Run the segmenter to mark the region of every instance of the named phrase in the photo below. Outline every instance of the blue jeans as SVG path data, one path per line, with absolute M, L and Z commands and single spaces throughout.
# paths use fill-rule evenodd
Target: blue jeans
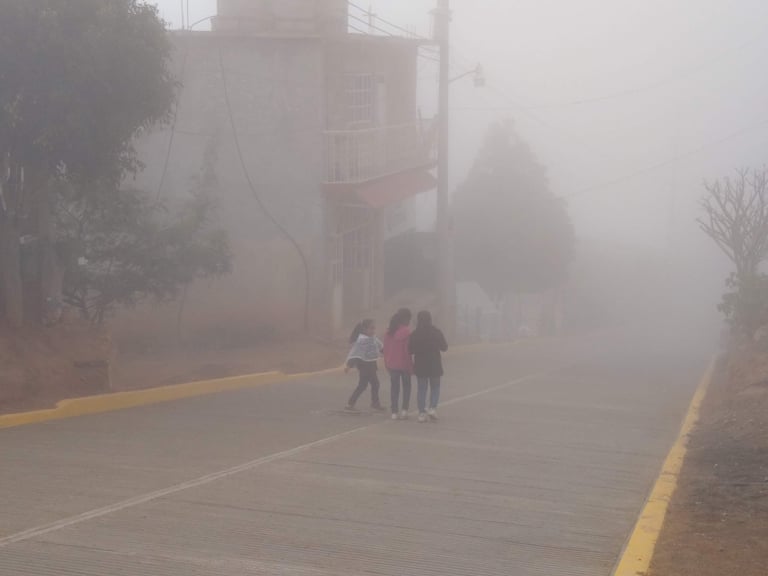
M 418 408 L 420 413 L 423 413 L 427 411 L 427 389 L 430 389 L 429 409 L 436 409 L 439 403 L 441 382 L 440 377 L 432 377 L 430 378 L 418 377 L 418 389 L 417 394 Z
M 402 410 L 406 411 L 409 409 L 412 385 L 411 380 L 411 376 L 408 372 L 395 370 L 390 370 L 391 386 L 391 408 L 392 414 L 397 414 L 400 409 L 400 394 L 402 386 Z

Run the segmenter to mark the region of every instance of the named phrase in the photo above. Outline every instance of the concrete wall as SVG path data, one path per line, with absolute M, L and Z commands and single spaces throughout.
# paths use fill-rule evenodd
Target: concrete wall
M 297 239 L 312 265 L 313 309 L 324 310 L 327 290 L 325 212 L 322 183 L 325 98 L 323 53 L 319 41 L 224 37 L 208 33 L 177 36 L 176 72 L 183 85 L 166 179 L 159 197 L 171 204 L 187 197 L 193 177 L 199 172 L 206 147 L 213 142 L 218 154 L 217 170 L 221 188 L 217 193 L 220 222 L 228 231 L 234 254 L 233 275 L 220 280 L 200 283 L 190 290 L 183 319 L 184 334 L 193 339 L 214 333 L 215 338 L 249 338 L 252 330 L 260 333 L 266 325 L 282 331 L 300 330 L 304 297 L 304 276 L 299 256 L 278 228 L 270 221 L 250 190 L 239 161 L 225 102 L 220 56 L 222 56 L 234 116 L 248 171 L 266 208 Z M 143 334 L 174 335 L 178 305 L 154 306 L 120 316 L 116 337 L 141 338 Z M 171 132 L 167 127 L 148 135 L 138 146 L 146 168 L 139 178 L 139 186 L 156 191 L 161 180 Z
M 417 48 L 413 41 L 371 37 L 359 38 L 351 36 L 344 40 L 333 41 L 327 48 L 327 63 L 329 94 L 327 115 L 329 129 L 346 130 L 346 90 L 345 74 L 373 74 L 378 82 L 386 86 L 386 124 L 394 125 L 414 122 L 417 118 Z

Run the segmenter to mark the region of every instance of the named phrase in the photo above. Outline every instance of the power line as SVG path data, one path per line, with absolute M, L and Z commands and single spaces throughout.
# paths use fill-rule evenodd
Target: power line
M 219 63 L 223 89 L 225 107 L 231 127 L 235 146 L 240 164 L 247 183 L 257 203 L 262 211 L 278 230 L 293 246 L 301 260 L 305 277 L 305 297 L 303 319 L 305 329 L 309 329 L 310 283 L 310 272 L 308 260 L 298 241 L 277 219 L 267 207 L 260 195 L 252 179 L 243 153 L 231 103 L 222 48 L 219 44 L 218 51 Z
M 171 130 L 165 156 L 160 180 L 156 194 L 156 202 L 159 202 L 163 191 L 169 170 L 171 156 L 177 131 L 178 113 L 181 100 L 181 91 L 177 96 L 174 108 L 170 130 Z M 186 39 L 185 44 L 186 44 L 180 73 L 181 77 L 181 85 L 183 90 L 189 53 L 189 39 Z
M 395 36 L 388 31 L 387 31 L 377 26 L 371 22 L 366 21 L 363 19 L 353 15 L 349 13 L 349 17 L 364 25 L 385 35 L 390 37 Z
M 629 88 L 612 93 L 567 101 L 539 105 L 535 108 L 548 108 L 572 106 L 604 101 L 608 101 L 649 91 L 665 85 L 691 76 L 706 70 L 732 54 L 740 51 L 765 36 L 762 30 L 736 46 L 730 47 L 708 58 L 690 63 L 667 75 L 645 85 Z
M 441 63 L 439 57 L 434 57 L 424 54 L 419 53 L 417 56 L 425 60 L 437 63 Z
M 369 34 L 365 31 L 364 31 L 350 23 L 349 25 L 348 23 L 349 28 L 358 33 L 364 35 Z
M 388 26 L 405 34 L 410 37 L 429 42 L 432 42 L 432 40 L 423 36 L 421 36 L 401 26 L 383 18 L 377 15 L 376 14 L 376 19 Z M 347 4 L 351 7 L 356 9 L 365 14 L 369 15 L 371 14 L 370 10 L 365 9 L 350 0 L 348 0 Z
M 741 44 L 736 48 L 722 53 L 711 59 L 700 62 L 688 68 L 666 76 L 648 84 L 622 90 L 612 93 L 596 96 L 557 103 L 551 103 L 532 106 L 531 109 L 541 109 L 574 106 L 610 101 L 651 91 L 669 84 L 689 77 L 699 72 L 706 70 L 732 52 L 739 51 L 754 42 L 760 36 L 756 36 Z
M 459 109 L 482 111 L 502 111 L 515 109 L 535 122 L 551 130 L 556 128 L 551 124 L 532 112 L 532 110 L 561 106 L 577 105 L 612 100 L 645 92 L 696 73 L 707 68 L 721 60 L 729 54 L 743 49 L 759 38 L 762 34 L 749 39 L 733 49 L 728 50 L 714 57 L 701 62 L 687 69 L 665 77 L 649 84 L 604 95 L 580 99 L 557 104 L 528 106 L 512 98 L 501 90 L 491 85 L 486 86 L 501 96 L 512 106 L 498 107 L 468 107 Z M 674 164 L 710 148 L 715 147 L 767 124 L 768 119 L 719 139 L 708 142 L 692 150 L 676 155 L 672 158 L 665 160 L 603 183 L 585 188 L 564 197 L 569 199 L 574 198 L 614 185 L 635 179 L 646 174 Z M 402 27 L 377 16 L 377 20 L 395 29 L 410 35 L 411 32 Z M 370 16 L 371 12 L 349 0 L 350 6 Z M 435 58 L 419 53 L 419 57 L 438 63 L 440 58 Z M 372 25 L 371 27 L 385 33 L 390 34 L 381 28 Z M 457 53 L 458 60 L 467 60 Z M 352 15 L 357 21 L 364 22 L 363 20 Z
M 737 46 L 728 48 L 708 58 L 691 63 L 663 77 L 644 85 L 632 87 L 605 94 L 559 102 L 544 103 L 526 106 L 530 110 L 540 110 L 552 108 L 575 106 L 614 100 L 650 91 L 681 79 L 687 78 L 695 74 L 706 70 L 732 54 L 739 52 L 750 45 L 764 37 L 764 32 L 761 30 Z M 454 53 L 460 58 L 463 56 L 454 49 Z
M 500 89 L 491 84 L 486 83 L 486 87 L 495 92 L 512 105 L 509 109 L 516 109 L 533 121 L 551 130 L 556 128 L 536 114 L 531 111 L 530 108 L 524 105 L 515 99 L 511 98 L 510 96 Z
M 671 83 L 688 78 L 711 67 L 724 59 L 731 54 L 742 50 L 763 36 L 761 32 L 738 45 L 722 52 L 713 57 L 698 62 L 644 85 L 626 89 L 611 93 L 560 102 L 553 102 L 529 107 L 533 109 L 556 108 L 606 102 L 651 91 Z
M 706 150 L 717 146 L 758 129 L 768 124 L 768 119 L 747 126 L 724 137 L 707 142 L 691 150 L 678 154 L 673 157 L 596 185 L 590 186 L 568 195 L 562 197 L 566 199 L 577 198 L 603 189 L 612 186 L 626 182 L 675 164 L 681 161 L 694 156 Z M 509 98 L 511 106 L 497 107 L 467 107 L 463 110 L 490 111 L 504 111 L 516 109 L 541 125 L 549 129 L 554 130 L 553 126 L 536 115 L 531 113 L 529 108 Z M 508 98 L 504 92 L 491 85 L 487 86 L 503 97 Z M 584 142 L 575 141 L 579 144 L 584 147 Z
M 551 124 L 532 112 L 532 110 L 563 106 L 572 106 L 613 100 L 649 91 L 680 79 L 688 77 L 717 63 L 731 53 L 740 51 L 754 42 L 763 35 L 760 33 L 737 46 L 687 68 L 648 84 L 608 94 L 565 102 L 533 106 L 527 106 L 511 98 L 501 90 L 491 85 L 486 86 L 496 92 L 512 105 L 504 107 L 467 107 L 462 110 L 493 111 L 501 111 L 515 109 L 535 122 L 551 130 L 556 129 Z M 768 118 L 754 125 L 749 126 L 719 139 L 707 142 L 696 148 L 677 155 L 671 158 L 597 185 L 591 186 L 564 197 L 568 199 L 576 198 L 601 189 L 635 179 L 641 176 L 674 164 L 698 154 L 710 148 L 715 147 L 768 124 Z M 377 16 L 377 20 L 411 36 L 411 31 Z M 352 2 L 348 1 L 348 5 L 370 16 L 371 12 Z M 436 62 L 441 60 L 419 53 L 420 58 Z M 373 28 L 385 33 L 390 34 L 378 27 L 372 25 Z M 455 53 L 459 60 L 465 59 L 459 54 Z M 425 38 L 414 35 L 419 39 L 428 40 Z M 362 22 L 359 18 L 351 16 Z
M 569 195 L 564 196 L 565 199 L 575 198 L 618 184 L 633 180 L 637 178 L 660 169 L 673 165 L 681 161 L 697 155 L 705 150 L 716 147 L 724 143 L 751 132 L 768 124 L 768 118 L 757 123 L 741 129 L 721 138 L 707 142 L 694 149 L 682 153 L 668 159 L 602 183 L 587 187 Z

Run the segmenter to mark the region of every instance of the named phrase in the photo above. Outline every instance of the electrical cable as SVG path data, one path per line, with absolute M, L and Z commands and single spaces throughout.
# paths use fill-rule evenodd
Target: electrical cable
M 405 28 L 383 18 L 377 15 L 376 18 L 379 21 L 405 34 L 410 37 L 428 42 L 432 42 L 432 40 L 425 37 L 419 35 Z M 370 14 L 370 11 L 363 8 L 350 0 L 348 0 L 347 4 L 351 7 L 356 9 L 365 14 Z
M 533 109 L 544 109 L 575 106 L 610 101 L 645 93 L 686 78 L 708 69 L 723 59 L 731 53 L 739 51 L 753 43 L 764 34 L 762 33 L 753 37 L 733 48 L 723 52 L 709 59 L 698 62 L 645 85 L 629 88 L 612 93 L 568 101 L 543 104 L 529 107 Z
M 432 57 L 424 54 L 419 53 L 417 56 L 425 60 L 437 63 L 440 63 L 440 59 L 436 57 Z
M 167 176 L 169 171 L 170 161 L 177 131 L 178 112 L 181 101 L 181 91 L 177 97 L 174 109 L 170 130 L 171 130 L 160 180 L 156 194 L 156 203 L 159 203 L 165 184 Z M 189 45 L 189 38 L 185 42 L 186 45 L 180 73 L 181 81 L 181 90 L 183 91 L 190 48 Z
M 309 314 L 311 286 L 310 269 L 307 257 L 295 237 L 276 218 L 267 207 L 257 190 L 249 172 L 241 146 L 239 135 L 235 121 L 231 103 L 223 54 L 220 44 L 218 49 L 220 72 L 221 74 L 225 105 L 231 127 L 234 142 L 242 170 L 248 185 L 261 210 L 278 230 L 289 242 L 293 246 L 301 261 L 305 277 L 305 294 L 303 316 L 303 323 L 305 331 L 309 329 Z
M 554 126 L 530 111 L 547 108 L 578 105 L 613 100 L 649 91 L 706 69 L 724 58 L 728 54 L 743 49 L 763 35 L 761 34 L 747 40 L 736 47 L 707 60 L 696 64 L 691 67 L 643 86 L 627 89 L 610 94 L 575 100 L 567 102 L 533 106 L 527 106 L 510 98 L 498 88 L 488 85 L 490 89 L 496 92 L 513 105 L 508 107 L 486 108 L 463 108 L 467 110 L 476 110 L 499 111 L 516 109 L 535 122 L 554 131 Z M 578 191 L 562 197 L 566 199 L 577 198 L 610 186 L 626 182 L 696 155 L 712 147 L 718 146 L 735 138 L 768 124 L 768 119 L 735 132 L 725 137 L 708 142 L 698 147 L 663 161 L 611 180 Z M 397 30 L 428 42 L 427 38 L 421 37 L 394 23 L 377 16 L 378 21 Z M 347 4 L 365 14 L 371 13 L 350 0 Z M 419 53 L 421 58 L 439 63 L 439 58 L 433 58 Z M 373 29 L 392 35 L 379 27 L 371 25 Z M 351 15 L 355 20 L 365 23 L 361 18 Z
M 368 22 L 363 19 L 350 14 L 349 17 L 360 23 L 365 26 L 368 26 L 370 29 L 375 30 L 389 37 L 394 37 L 394 35 L 370 22 Z
M 741 129 L 721 138 L 709 141 L 693 149 L 674 156 L 668 159 L 613 179 L 591 186 L 587 187 L 568 195 L 561 197 L 567 199 L 577 198 L 590 193 L 598 191 L 607 187 L 633 180 L 637 178 L 665 167 L 671 166 L 681 161 L 697 155 L 705 150 L 716 147 L 724 143 L 751 132 L 768 124 L 768 118 L 757 123 Z
M 349 28 L 356 32 L 356 33 L 365 35 L 368 33 L 358 28 L 352 24 L 348 24 Z

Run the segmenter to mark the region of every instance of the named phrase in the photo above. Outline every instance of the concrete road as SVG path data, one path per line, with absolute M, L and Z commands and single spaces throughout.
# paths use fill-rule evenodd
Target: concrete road
M 609 575 L 678 429 L 711 350 L 680 351 L 680 346 L 604 336 L 580 343 L 533 343 L 459 350 L 449 357 L 439 423 L 393 422 L 384 415 L 345 415 L 339 411 L 354 385 L 351 377 L 325 376 L 131 410 L 0 431 L 0 575 L 17 576 L 362 575 Z

